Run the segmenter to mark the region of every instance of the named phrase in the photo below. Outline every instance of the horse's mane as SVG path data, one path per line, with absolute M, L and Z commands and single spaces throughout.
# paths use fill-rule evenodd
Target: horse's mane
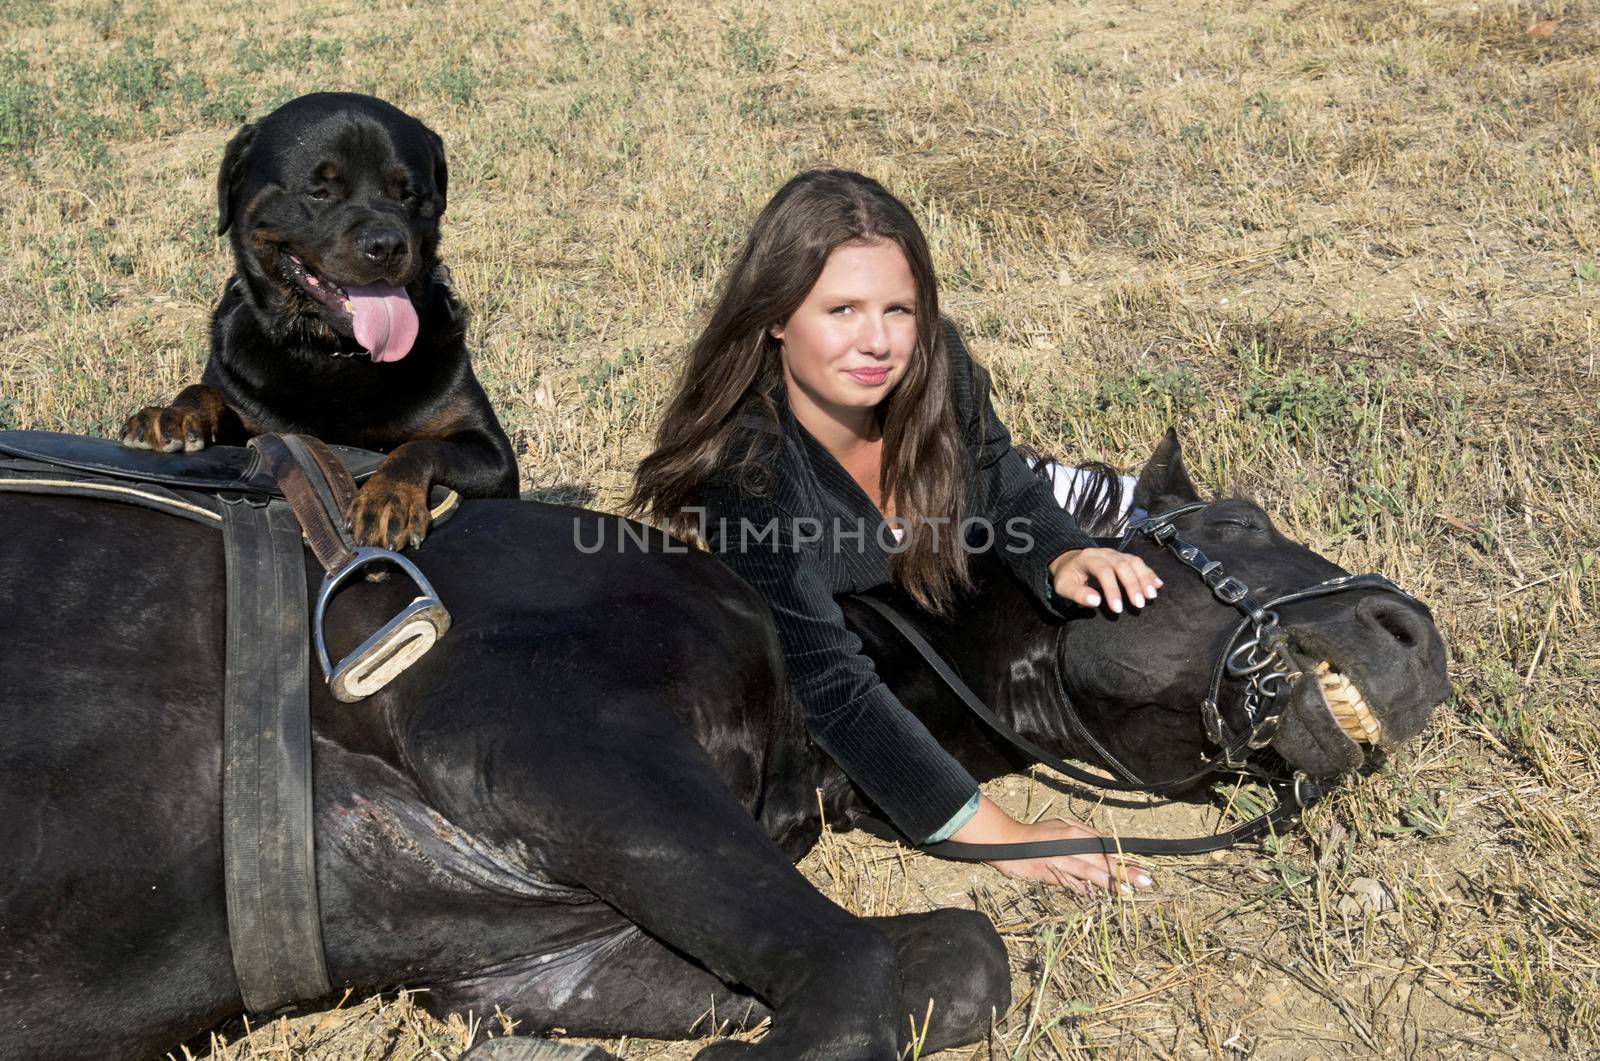
M 1093 461 L 1071 465 L 1025 446 L 1017 445 L 1016 449 L 1031 466 L 1033 473 L 1059 495 L 1058 479 L 1064 472 L 1074 471 L 1076 480 L 1066 487 L 1068 494 L 1065 510 L 1086 534 L 1096 537 L 1114 537 L 1123 533 L 1127 522 L 1126 511 L 1132 498 L 1125 498 L 1126 485 L 1121 474 L 1113 467 L 1103 462 Z

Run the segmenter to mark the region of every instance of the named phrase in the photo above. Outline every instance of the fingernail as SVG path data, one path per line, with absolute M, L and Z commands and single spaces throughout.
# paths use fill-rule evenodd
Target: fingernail
M 1091 592 L 1087 597 L 1087 605 L 1090 607 L 1097 607 L 1101 603 L 1101 599 L 1099 595 Z
M 1119 892 L 1124 896 L 1130 896 L 1133 894 L 1134 890 L 1132 886 L 1126 883 L 1119 884 Z
M 1111 601 L 1111 608 L 1114 613 L 1120 614 L 1123 610 L 1121 599 Z
M 1156 584 L 1159 588 L 1164 586 L 1164 580 L 1161 580 L 1158 576 Z
M 1146 887 L 1152 883 L 1152 878 L 1146 873 L 1141 872 L 1136 875 L 1136 882 L 1139 886 Z
M 1141 608 L 1146 604 L 1145 599 L 1142 595 L 1135 593 L 1132 598 L 1134 605 Z

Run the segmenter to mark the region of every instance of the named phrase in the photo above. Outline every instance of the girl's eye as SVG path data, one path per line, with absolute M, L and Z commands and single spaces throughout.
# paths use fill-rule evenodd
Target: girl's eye
M 831 309 L 829 313 L 836 314 L 842 314 L 850 311 L 852 307 L 846 305 L 841 306 L 837 306 Z

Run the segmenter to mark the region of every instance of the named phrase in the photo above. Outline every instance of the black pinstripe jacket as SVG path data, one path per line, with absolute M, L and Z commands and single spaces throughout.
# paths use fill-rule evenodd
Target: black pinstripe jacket
M 809 733 L 857 785 L 909 838 L 923 840 L 949 821 L 977 791 L 976 782 L 879 680 L 857 637 L 847 629 L 834 596 L 891 582 L 890 557 L 898 545 L 874 504 L 831 455 L 794 418 L 779 387 L 777 428 L 758 412 L 746 416 L 719 473 L 708 480 L 703 495 L 705 537 L 712 550 L 767 598 L 776 619 L 793 688 L 803 707 Z M 1010 569 L 1048 607 L 1053 607 L 1048 564 L 1064 551 L 1095 545 L 1056 503 L 1049 487 L 1031 472 L 992 409 L 988 373 L 973 361 L 955 327 L 946 320 L 941 333 L 950 353 L 954 410 L 970 459 L 964 515 L 986 519 L 994 531 L 993 545 Z M 765 446 L 760 487 L 740 483 L 736 469 L 751 445 Z M 986 540 L 981 527 L 970 526 L 968 540 L 977 546 Z M 938 528 L 941 543 L 951 542 L 951 527 Z M 933 532 L 912 526 L 910 534 Z

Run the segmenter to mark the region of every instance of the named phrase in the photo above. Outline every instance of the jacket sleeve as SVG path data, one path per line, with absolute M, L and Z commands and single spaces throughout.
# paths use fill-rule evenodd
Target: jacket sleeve
M 976 782 L 880 680 L 858 637 L 846 627 L 842 610 L 834 600 L 823 559 L 807 528 L 777 505 L 721 480 L 713 480 L 704 490 L 705 534 L 709 548 L 767 599 L 778 628 L 793 689 L 800 702 L 810 736 L 907 837 L 921 843 L 952 819 L 978 791 Z
M 1049 564 L 1067 550 L 1095 547 L 1096 541 L 1084 533 L 1056 501 L 1050 485 L 1034 473 L 1012 445 L 1009 433 L 994 411 L 989 373 L 969 355 L 957 328 L 946 319 L 942 331 L 950 355 L 956 412 L 974 457 L 974 472 L 979 478 L 978 496 L 982 515 L 989 519 L 994 529 L 994 546 L 1006 565 L 1043 605 L 1060 615 L 1049 571 Z

